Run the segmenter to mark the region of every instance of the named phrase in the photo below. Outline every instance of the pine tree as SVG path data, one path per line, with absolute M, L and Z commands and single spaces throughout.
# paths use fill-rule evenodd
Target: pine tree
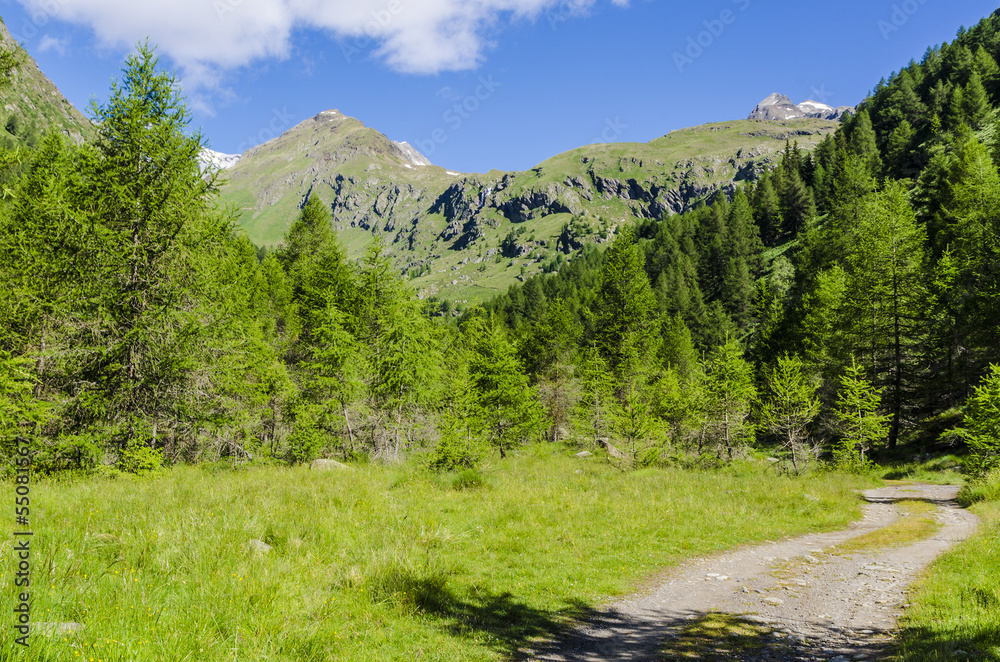
M 968 471 L 976 476 L 982 476 L 1000 464 L 1000 366 L 993 364 L 980 384 L 976 387 L 967 404 L 966 421 L 967 430 L 966 437 L 970 450 L 970 457 L 967 463 Z
M 881 160 L 877 143 L 877 138 L 871 122 L 871 118 L 867 110 L 862 109 L 852 118 L 848 135 L 848 152 L 860 158 L 871 176 L 881 172 Z
M 608 361 L 610 369 L 619 381 L 624 381 L 643 371 L 648 357 L 656 354 L 658 342 L 657 332 L 656 303 L 648 278 L 643 268 L 643 260 L 631 232 L 625 232 L 619 236 L 608 250 L 607 257 L 601 273 L 601 282 L 597 293 L 595 334 L 599 348 Z
M 974 130 L 981 128 L 987 116 L 991 109 L 989 97 L 978 73 L 973 72 L 963 90 L 962 107 L 965 122 Z
M 428 405 L 434 394 L 432 388 L 440 368 L 440 356 L 433 332 L 416 299 L 395 270 L 385 252 L 385 244 L 377 237 L 369 246 L 361 262 L 358 278 L 357 306 L 352 322 L 354 335 L 363 348 L 367 366 L 366 385 L 369 404 L 376 417 L 374 441 L 374 452 L 376 457 L 391 461 L 397 460 L 402 450 L 401 436 L 406 433 L 404 418 L 419 408 Z
M 754 201 L 755 219 L 760 231 L 760 236 L 765 246 L 772 246 L 777 242 L 782 230 L 782 219 L 779 199 L 769 175 L 763 175 L 755 190 Z
M 302 324 L 303 342 L 307 345 L 311 342 L 312 334 L 331 304 L 345 311 L 352 311 L 356 306 L 356 289 L 342 248 L 331 228 L 331 214 L 329 208 L 316 196 L 310 196 L 286 234 L 284 242 L 277 252 L 276 257 L 287 273 L 297 316 Z
M 680 315 L 665 317 L 662 326 L 662 334 L 663 340 L 661 348 L 662 364 L 676 371 L 681 378 L 687 378 L 695 372 L 697 364 L 697 356 L 691 332 Z
M 613 381 L 605 360 L 596 348 L 583 348 L 579 361 L 579 372 L 581 380 L 581 392 L 576 409 L 576 426 L 584 436 L 591 439 L 596 446 L 600 440 L 609 437 L 614 404 Z
M 1000 85 L 1000 67 L 995 60 L 984 47 L 980 45 L 975 51 L 972 64 L 974 73 L 980 77 L 982 84 L 988 95 L 995 99 L 1000 91 L 997 86 Z
M 843 360 L 843 353 L 845 346 L 844 329 L 849 326 L 844 317 L 844 306 L 847 293 L 847 276 L 843 268 L 837 265 L 816 275 L 814 288 L 803 297 L 800 314 L 803 352 L 806 361 L 817 370 L 828 381 L 840 372 Z
M 717 454 L 721 459 L 723 452 L 730 459 L 740 456 L 753 440 L 754 427 L 749 419 L 751 408 L 756 397 L 751 368 L 744 358 L 742 349 L 735 340 L 731 340 L 719 347 L 708 362 L 704 374 L 705 403 L 701 416 L 703 429 L 702 438 L 717 449 Z
M 916 132 L 908 120 L 903 119 L 890 135 L 887 147 L 887 164 L 889 175 L 896 177 L 911 177 L 920 172 L 914 166 L 910 152 L 912 143 Z
M 442 374 L 443 397 L 440 403 L 443 415 L 439 419 L 439 439 L 429 458 L 431 468 L 439 470 L 453 470 L 476 467 L 482 460 L 486 452 L 484 421 L 480 415 L 470 373 L 470 349 L 468 345 L 474 338 L 464 337 L 452 338 L 444 354 L 444 360 L 449 369 Z
M 548 439 L 557 441 L 564 437 L 561 431 L 568 429 L 577 393 L 572 361 L 583 331 L 573 312 L 562 299 L 556 299 L 548 307 L 543 320 L 531 327 L 527 337 L 523 339 L 520 349 L 521 360 L 538 392 L 540 402 L 545 410 L 549 426 Z
M 950 93 L 943 118 L 945 127 L 950 131 L 955 131 L 962 125 L 968 123 L 966 114 L 968 107 L 965 101 L 965 91 L 963 87 L 956 85 L 952 89 Z
M 736 193 L 730 208 L 727 222 L 726 251 L 731 256 L 739 256 L 743 259 L 754 276 L 758 276 L 761 268 L 761 254 L 764 248 L 759 231 L 754 222 L 753 213 L 748 196 L 743 189 L 739 189 Z
M 74 193 L 82 184 L 78 176 L 79 164 L 60 136 L 53 132 L 44 139 L 19 181 L 9 214 L 0 219 L 0 251 L 5 257 L 0 266 L 0 288 L 7 290 L 1 300 L 0 311 L 8 337 L 7 348 L 33 359 L 37 383 L 36 396 L 74 368 L 67 365 L 60 369 L 53 363 L 53 357 L 66 354 L 63 350 L 80 341 L 79 336 L 93 312 L 86 304 L 93 298 L 95 264 L 85 215 Z
M 790 170 L 782 179 L 782 185 L 779 191 L 779 197 L 782 216 L 782 231 L 793 236 L 797 235 L 805 226 L 806 222 L 816 215 L 816 207 L 812 190 L 804 183 L 797 170 Z
M 315 332 L 315 343 L 310 346 L 308 356 L 298 364 L 302 374 L 305 402 L 301 405 L 310 407 L 309 415 L 305 417 L 305 422 L 325 431 L 327 439 L 339 433 L 339 423 L 342 418 L 349 443 L 341 448 L 345 459 L 356 450 L 356 437 L 348 409 L 361 394 L 363 387 L 362 375 L 366 372 L 362 349 L 347 328 L 346 316 L 331 302 L 322 315 L 318 316 Z

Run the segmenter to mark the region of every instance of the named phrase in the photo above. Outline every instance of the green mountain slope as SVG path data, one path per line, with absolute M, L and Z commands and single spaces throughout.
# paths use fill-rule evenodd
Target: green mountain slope
M 7 136 L 21 143 L 31 143 L 51 127 L 62 132 L 72 140 L 78 143 L 95 135 L 95 129 L 91 122 L 74 107 L 39 69 L 37 63 L 22 48 L 20 52 L 21 64 L 11 75 L 11 84 L 0 89 L 0 120 L 6 128 L 0 131 L 0 137 Z M 4 24 L 0 20 L 0 47 L 7 49 L 18 46 Z
M 408 274 L 421 295 L 471 302 L 482 301 L 528 275 L 557 267 L 585 244 L 607 242 L 620 224 L 684 211 L 718 190 L 732 191 L 737 181 L 753 179 L 775 161 L 789 139 L 808 149 L 839 125 L 836 121 L 809 119 L 769 122 L 745 120 L 712 124 L 676 131 L 647 143 L 596 144 L 565 152 L 523 172 L 455 173 L 436 166 L 416 166 L 398 145 L 358 120 L 327 110 L 294 127 L 281 136 L 251 150 L 226 174 L 230 181 L 222 189 L 222 199 L 238 208 L 242 227 L 257 245 L 277 245 L 308 196 L 315 195 L 331 207 L 336 231 L 351 257 L 359 257 L 374 232 L 385 235 L 400 270 Z

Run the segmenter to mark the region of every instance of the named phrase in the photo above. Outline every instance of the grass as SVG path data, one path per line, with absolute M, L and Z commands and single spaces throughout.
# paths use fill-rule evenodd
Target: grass
M 780 638 L 776 638 L 772 629 L 736 615 L 712 612 L 693 621 L 682 629 L 678 637 L 668 641 L 660 650 L 660 661 L 665 662 L 682 662 L 688 660 L 697 660 L 703 662 L 727 662 L 749 653 L 756 654 L 766 652 L 777 659 L 782 659 L 789 646 Z
M 863 551 L 907 545 L 930 536 L 940 527 L 934 518 L 925 515 L 935 512 L 938 508 L 929 502 L 918 500 L 903 500 L 895 504 L 909 514 L 887 526 L 861 535 L 843 542 L 831 549 L 831 553 L 851 554 Z
M 911 606 L 902 619 L 897 654 L 897 659 L 907 662 L 926 662 L 976 660 L 1000 661 L 1000 473 L 996 473 L 982 484 L 963 489 L 962 500 L 977 502 L 969 508 L 981 518 L 980 528 L 975 535 L 939 558 L 912 591 L 909 599 Z
M 610 598 L 635 588 L 654 573 L 682 559 L 767 538 L 842 527 L 859 515 L 858 479 L 831 473 L 791 479 L 753 468 L 707 473 L 648 469 L 624 474 L 598 462 L 527 452 L 475 477 L 440 477 L 404 467 L 361 466 L 350 472 L 324 473 L 301 468 L 250 467 L 235 472 L 181 467 L 144 481 L 39 482 L 32 486 L 32 610 L 34 622 L 84 624 L 81 632 L 48 636 L 35 634 L 27 651 L 15 645 L 9 624 L 0 629 L 0 660 L 92 660 L 96 662 L 162 660 L 501 660 Z M 14 590 L 11 564 L 3 565 L 1 610 L 11 618 Z M 3 485 L 3 500 L 13 503 L 13 485 Z M 6 561 L 14 557 L 9 539 L 0 553 Z M 269 553 L 253 550 L 253 539 L 271 546 Z

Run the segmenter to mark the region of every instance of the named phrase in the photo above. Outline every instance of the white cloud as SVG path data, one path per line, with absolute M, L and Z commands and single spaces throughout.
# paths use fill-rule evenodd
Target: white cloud
M 294 28 L 322 29 L 343 40 L 371 40 L 375 54 L 395 70 L 412 73 L 432 73 L 475 68 L 482 60 L 484 50 L 491 46 L 490 38 L 503 20 L 532 19 L 556 12 L 575 15 L 583 14 L 598 0 L 174 0 L 170 2 L 125 0 L 18 0 L 31 12 L 90 27 L 103 45 L 130 47 L 147 37 L 163 52 L 173 58 L 183 70 L 186 87 L 217 87 L 223 72 L 257 60 L 289 57 Z M 610 0 L 614 5 L 627 6 L 627 0 Z
M 60 56 L 65 55 L 68 47 L 69 41 L 67 38 L 62 39 L 56 38 L 47 34 L 42 37 L 38 47 L 39 52 L 43 53 L 51 50 L 57 52 Z

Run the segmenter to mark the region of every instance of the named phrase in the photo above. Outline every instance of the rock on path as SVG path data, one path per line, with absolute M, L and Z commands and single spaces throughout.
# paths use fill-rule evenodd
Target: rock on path
M 685 625 L 711 611 L 733 614 L 765 624 L 782 646 L 781 651 L 745 651 L 729 660 L 881 660 L 905 601 L 905 588 L 935 557 L 976 530 L 977 518 L 954 503 L 958 487 L 919 484 L 887 487 L 865 491 L 864 517 L 845 530 L 797 537 L 688 561 L 669 573 L 662 582 L 650 590 L 608 606 L 579 627 L 534 650 L 524 652 L 523 660 L 554 662 L 649 661 L 664 659 L 657 653 L 662 642 L 676 636 Z M 919 499 L 934 503 L 940 528 L 930 537 L 905 546 L 878 549 L 845 555 L 824 552 L 840 543 L 891 524 L 902 515 L 894 503 L 902 499 Z

